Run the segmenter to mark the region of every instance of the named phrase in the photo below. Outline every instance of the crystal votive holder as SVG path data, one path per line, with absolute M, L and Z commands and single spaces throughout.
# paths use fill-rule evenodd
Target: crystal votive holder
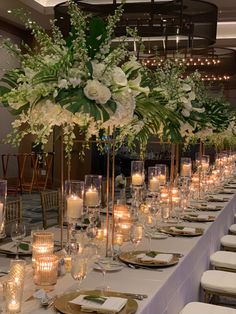
M 21 311 L 22 289 L 19 289 L 19 287 L 17 283 L 13 280 L 8 280 L 3 282 L 3 291 L 4 309 L 4 313 L 9 313 L 13 314 L 14 313 L 18 313 Z
M 58 265 L 58 257 L 52 254 L 51 255 L 38 257 L 35 262 L 34 283 L 39 286 L 48 286 L 55 285 L 57 281 Z
M 37 231 L 33 233 L 32 250 L 32 260 L 33 266 L 38 257 L 47 256 L 53 253 L 54 249 L 54 235 L 52 232 L 42 231 Z
M 20 290 L 21 288 L 23 292 L 24 281 L 25 275 L 25 271 L 26 261 L 24 260 L 17 259 L 15 260 L 11 260 L 10 264 L 10 268 L 9 275 L 10 279 L 16 283 L 18 286 Z

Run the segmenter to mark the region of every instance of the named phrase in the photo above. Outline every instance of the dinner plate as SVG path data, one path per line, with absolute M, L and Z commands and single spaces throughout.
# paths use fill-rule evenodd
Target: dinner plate
M 119 270 L 123 269 L 123 265 L 121 263 L 114 261 L 110 261 L 109 263 L 104 261 L 105 262 L 99 262 L 102 263 L 103 267 L 103 269 L 107 272 L 119 271 Z M 102 268 L 99 263 L 95 262 L 93 266 L 93 269 L 100 271 L 102 271 Z
M 201 217 L 198 216 L 200 215 L 194 214 L 187 214 L 182 218 L 185 220 L 192 222 L 211 222 L 215 220 L 215 216 L 208 215 L 207 217 L 207 214 L 205 218 Z
M 92 290 L 94 291 L 82 291 L 66 293 L 60 296 L 58 296 L 54 303 L 54 307 L 59 311 L 62 313 L 67 314 L 81 314 L 86 312 L 82 311 L 80 305 L 73 304 L 68 302 L 74 299 L 80 295 L 100 295 L 110 297 L 108 296 L 122 297 L 127 299 L 127 302 L 125 306 L 119 313 L 120 314 L 132 314 L 136 312 L 138 307 L 138 305 L 136 301 L 130 298 L 127 298 L 127 295 L 121 293 L 109 291 Z M 92 311 L 94 312 L 89 312 L 92 313 L 96 313 L 96 311 Z
M 188 237 L 199 236 L 203 234 L 204 233 L 204 229 L 200 228 L 195 228 L 194 227 L 195 231 L 194 233 L 185 232 L 183 229 L 183 231 L 179 228 L 184 228 L 184 226 L 165 226 L 160 228 L 160 231 L 174 236 L 184 236 Z M 180 230 L 177 231 L 173 230 L 170 229 L 174 227 L 176 227 Z
M 154 261 L 156 260 L 150 261 L 143 261 L 137 257 L 140 254 L 145 254 L 149 252 L 147 251 L 131 251 L 127 252 L 122 252 L 119 256 L 120 260 L 126 263 L 134 265 L 150 267 L 160 267 L 171 266 L 176 264 L 179 262 L 180 254 L 176 253 L 166 253 L 154 251 L 151 252 L 153 252 L 161 254 L 172 254 L 173 256 L 171 260 L 168 263 L 164 262 Z

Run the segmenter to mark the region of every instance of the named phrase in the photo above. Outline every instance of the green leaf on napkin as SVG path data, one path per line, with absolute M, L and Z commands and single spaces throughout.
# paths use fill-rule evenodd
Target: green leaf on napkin
M 29 249 L 29 244 L 25 243 L 20 243 L 19 246 L 20 249 L 26 251 L 30 250 Z
M 177 226 L 174 228 L 181 230 L 185 229 L 184 228 L 183 226 Z
M 88 300 L 96 303 L 103 304 L 106 300 L 107 298 L 101 296 L 95 295 L 88 295 L 83 298 L 86 300 Z
M 154 251 L 149 251 L 151 252 L 147 252 L 146 255 L 147 256 L 154 258 L 157 254 L 158 256 L 158 253 Z

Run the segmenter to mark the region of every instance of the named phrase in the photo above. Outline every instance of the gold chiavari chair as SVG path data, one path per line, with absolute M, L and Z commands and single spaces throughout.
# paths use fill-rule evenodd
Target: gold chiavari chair
M 40 194 L 42 210 L 43 224 L 43 228 L 46 229 L 54 225 L 58 225 L 60 221 L 60 209 L 61 199 L 59 190 L 51 191 L 53 190 L 49 191 L 41 191 Z

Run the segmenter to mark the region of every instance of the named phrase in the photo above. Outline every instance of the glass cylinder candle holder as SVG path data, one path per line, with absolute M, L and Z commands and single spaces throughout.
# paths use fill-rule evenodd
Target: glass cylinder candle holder
M 170 194 L 171 212 L 171 217 L 172 222 L 180 222 L 181 220 L 181 214 L 183 214 L 183 212 L 181 194 L 180 190 L 176 187 L 174 187 L 170 189 Z
M 33 266 L 35 262 L 39 257 L 46 256 L 53 253 L 54 249 L 54 235 L 52 232 L 44 231 L 36 231 L 33 233 L 32 250 L 32 260 Z
M 163 187 L 161 190 L 160 195 L 160 201 L 161 213 L 161 217 L 163 222 L 167 222 L 170 217 L 170 213 L 171 209 L 170 202 L 169 189 L 167 187 Z
M 192 174 L 192 163 L 191 158 L 183 157 L 181 159 L 181 166 L 180 173 L 181 177 L 185 177 L 190 178 Z
M 36 285 L 41 286 L 48 286 L 55 285 L 57 281 L 58 261 L 58 257 L 54 255 L 49 255 L 45 256 L 38 257 L 35 263 L 34 282 Z
M 0 239 L 6 237 L 5 228 L 6 203 L 7 189 L 7 180 L 0 180 Z
M 100 206 L 101 198 L 101 188 L 102 176 L 98 175 L 86 175 L 85 178 L 85 188 L 84 201 L 84 205 L 87 207 L 98 207 Z
M 149 167 L 148 170 L 148 187 L 150 192 L 152 193 L 156 193 L 158 192 L 160 187 L 160 183 L 159 179 L 160 173 L 159 169 L 156 167 Z
M 201 172 L 206 173 L 208 171 L 210 162 L 210 156 L 208 155 L 201 155 L 198 153 L 196 153 L 195 157 L 195 161 L 197 169 Z
M 21 310 L 21 301 L 22 291 L 14 280 L 8 280 L 3 282 L 3 289 L 4 305 L 5 309 L 4 310 L 5 313 L 13 314 L 14 313 L 19 313 Z
M 65 181 L 65 194 L 66 204 L 67 220 L 69 224 L 74 224 L 79 221 L 82 217 L 83 213 L 84 187 L 84 181 L 70 180 L 69 181 Z
M 156 164 L 155 167 L 156 167 L 158 172 L 158 176 L 157 177 L 159 181 L 159 185 L 162 186 L 164 186 L 166 184 L 167 176 L 167 166 L 164 164 Z
M 123 238 L 123 241 L 129 241 L 130 237 L 130 231 L 133 224 L 133 222 L 131 218 L 127 219 L 123 219 L 121 218 L 117 221 L 116 222 L 115 227 L 116 233 L 122 234 Z
M 129 209 L 127 205 L 119 204 L 115 204 L 114 207 L 114 218 L 115 220 L 122 219 L 129 219 L 130 217 Z
M 144 162 L 142 161 L 132 161 L 131 164 L 131 182 L 133 187 L 141 187 L 143 186 L 145 177 L 144 172 Z

